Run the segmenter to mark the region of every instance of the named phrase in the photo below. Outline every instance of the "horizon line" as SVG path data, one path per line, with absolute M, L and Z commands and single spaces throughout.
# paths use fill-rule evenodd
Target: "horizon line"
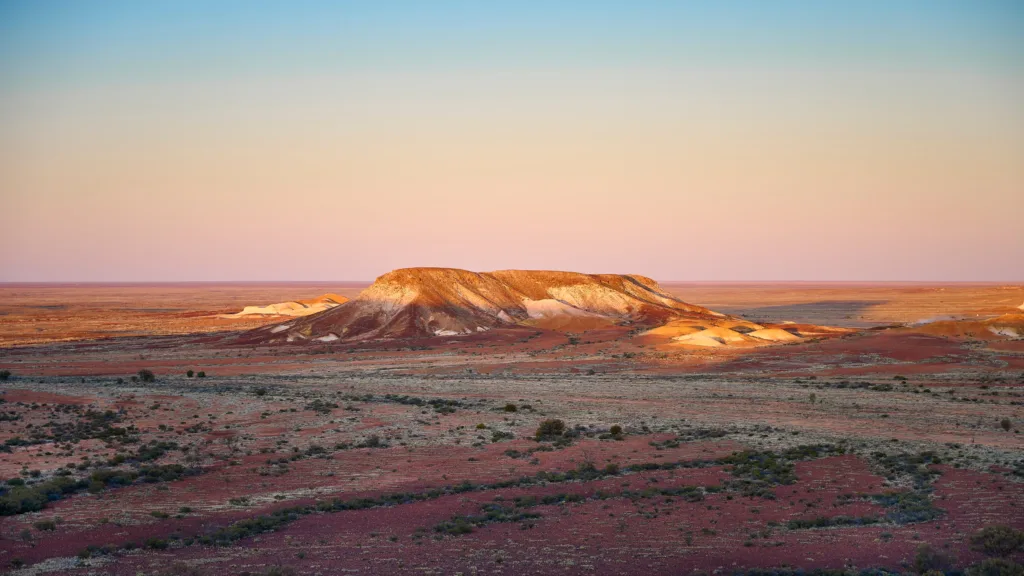
M 0 287 L 14 286 L 71 285 L 115 286 L 120 285 L 192 285 L 262 284 L 373 284 L 377 279 L 346 280 L 90 280 L 0 281 Z M 658 283 L 691 284 L 1006 284 L 1024 286 L 1024 279 L 1016 280 L 899 280 L 852 279 L 836 280 L 794 279 L 705 280 L 655 279 Z

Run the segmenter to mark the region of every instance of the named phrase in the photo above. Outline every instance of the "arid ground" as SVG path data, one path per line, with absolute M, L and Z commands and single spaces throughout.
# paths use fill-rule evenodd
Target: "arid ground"
M 923 322 L 950 317 L 960 323 L 1014 312 L 1024 301 L 1024 286 L 914 284 L 661 284 L 684 301 L 760 323 L 791 322 L 858 329 L 838 336 L 756 348 L 683 348 L 626 325 L 573 332 L 518 326 L 459 336 L 263 345 L 236 337 L 244 331 L 283 321 L 275 317 L 222 318 L 244 307 L 334 293 L 353 298 L 365 284 L 36 285 L 0 285 L 0 471 L 0 569 L 17 574 L 719 574 L 826 569 L 901 572 L 952 571 L 1024 560 L 1024 340 Z

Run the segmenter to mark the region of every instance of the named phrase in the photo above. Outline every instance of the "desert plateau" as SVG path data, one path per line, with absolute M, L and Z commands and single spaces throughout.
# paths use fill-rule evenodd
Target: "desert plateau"
M 1024 286 L 995 284 L 756 284 L 662 283 L 640 276 L 521 271 L 485 273 L 430 268 L 396 270 L 369 284 L 58 286 L 4 285 L 0 453 L 0 560 L 12 573 L 207 574 L 474 574 L 661 574 L 844 571 L 899 572 L 1020 561 L 1024 513 L 1024 313 Z M 316 301 L 322 293 L 343 301 L 312 315 L 237 313 L 282 302 Z

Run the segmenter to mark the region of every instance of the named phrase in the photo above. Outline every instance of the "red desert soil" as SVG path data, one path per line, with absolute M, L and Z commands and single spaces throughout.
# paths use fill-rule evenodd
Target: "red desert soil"
M 922 544 L 947 556 L 960 569 L 984 558 L 969 545 L 972 533 L 1000 523 L 1024 530 L 1024 350 L 1019 339 L 916 327 L 858 332 L 754 348 L 682 348 L 635 325 L 574 325 L 497 327 L 463 336 L 259 345 L 234 338 L 264 321 L 213 319 L 248 305 L 337 293 L 356 298 L 357 288 L 322 284 L 293 286 L 4 287 L 0 368 L 13 373 L 0 387 L 0 479 L 21 478 L 31 489 L 63 478 L 83 483 L 65 495 L 0 518 L 0 571 L 19 565 L 71 574 L 267 574 L 280 566 L 302 574 L 631 574 L 732 573 L 754 568 L 880 568 L 906 572 Z M 683 300 L 734 314 L 745 306 L 774 310 L 754 323 L 836 324 L 840 301 L 876 301 L 844 324 L 891 322 L 899 315 L 955 316 L 972 310 L 960 298 L 976 298 L 979 322 L 1003 313 L 1001 299 L 1021 302 L 1019 287 L 977 286 L 808 286 L 714 287 L 704 285 L 674 293 Z M 301 511 L 269 530 L 237 534 L 238 528 L 287 508 Z M 548 419 L 563 420 L 570 434 L 538 441 L 533 434 Z M 332 502 L 388 497 L 386 504 L 340 511 Z M 732 459 L 747 449 L 757 463 L 745 468 Z M 216 546 L 202 540 L 226 532 L 239 535 Z M 143 369 L 155 372 L 155 382 L 131 381 Z M 920 518 L 901 515 L 904 505 L 924 512 Z M 6 483 L 0 501 L 20 489 Z

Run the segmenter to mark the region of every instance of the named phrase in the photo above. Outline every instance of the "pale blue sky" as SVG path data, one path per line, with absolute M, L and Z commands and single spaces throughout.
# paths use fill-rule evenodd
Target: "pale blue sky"
M 548 268 L 640 273 L 667 280 L 1024 280 L 1024 104 L 1024 1 L 347 2 L 0 0 L 0 211 L 8 216 L 0 234 L 0 280 L 271 280 L 368 279 L 399 266 L 432 265 L 477 269 Z
M 506 67 L 569 67 L 766 65 L 783 66 L 860 66 L 901 69 L 956 68 L 1020 71 L 1024 54 L 1024 3 L 1011 0 L 949 0 L 828 2 L 760 1 L 683 2 L 349 2 L 179 1 L 0 1 L 0 59 L 4 81 L 101 82 L 166 77 L 187 80 L 207 75 L 290 74 L 358 68 L 436 70 Z

